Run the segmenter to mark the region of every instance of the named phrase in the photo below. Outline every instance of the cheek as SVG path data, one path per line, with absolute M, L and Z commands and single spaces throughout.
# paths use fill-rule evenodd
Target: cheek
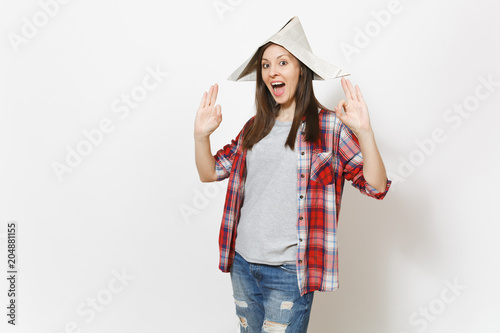
M 300 79 L 300 68 L 298 71 L 294 71 L 290 77 L 291 78 L 291 82 L 293 86 L 297 86 Z
M 299 83 L 299 78 L 298 76 L 294 78 L 290 85 L 292 89 L 291 89 L 293 93 L 295 93 Z

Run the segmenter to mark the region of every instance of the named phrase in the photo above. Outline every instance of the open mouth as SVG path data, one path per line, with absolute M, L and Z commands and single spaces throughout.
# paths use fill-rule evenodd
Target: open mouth
M 278 81 L 276 82 L 272 82 L 271 85 L 273 89 L 274 95 L 277 96 L 281 96 L 285 91 L 285 83 L 281 82 L 282 81 Z

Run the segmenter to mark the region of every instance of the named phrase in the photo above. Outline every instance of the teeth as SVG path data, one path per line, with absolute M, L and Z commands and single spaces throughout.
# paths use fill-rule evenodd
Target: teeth
M 282 82 L 273 82 L 272 84 L 273 86 L 278 85 L 280 85 L 284 83 Z

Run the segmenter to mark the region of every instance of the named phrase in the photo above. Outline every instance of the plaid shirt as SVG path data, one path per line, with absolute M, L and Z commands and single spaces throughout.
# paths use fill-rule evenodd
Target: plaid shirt
M 313 291 L 331 291 L 338 288 L 338 246 L 336 237 L 337 225 L 345 179 L 352 181 L 352 185 L 360 190 L 363 194 L 382 200 L 389 189 L 391 181 L 388 181 L 384 192 L 379 192 L 365 181 L 362 170 L 363 162 L 360 147 L 357 139 L 350 130 L 338 119 L 333 111 L 320 110 L 319 115 L 321 138 L 317 143 L 308 143 L 302 139 L 305 135 L 305 120 L 298 131 L 295 147 L 298 154 L 297 183 L 297 257 L 296 261 L 298 282 L 301 295 Z M 218 181 L 229 177 L 224 209 L 219 238 L 220 262 L 219 268 L 224 272 L 229 272 L 234 258 L 237 226 L 243 201 L 246 175 L 246 151 L 242 147 L 243 135 L 253 120 L 252 117 L 232 142 L 219 150 L 215 156 L 215 167 Z

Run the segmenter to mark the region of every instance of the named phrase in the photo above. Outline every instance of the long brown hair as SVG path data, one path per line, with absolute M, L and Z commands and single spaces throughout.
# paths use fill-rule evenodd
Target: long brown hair
M 305 136 L 305 141 L 310 142 L 316 142 L 320 137 L 320 132 L 318 110 L 320 108 L 326 109 L 318 102 L 314 94 L 312 81 L 313 77 L 313 72 L 299 60 L 302 72 L 300 76 L 295 95 L 295 113 L 291 128 L 287 139 L 285 145 L 294 150 L 295 141 L 297 132 L 302 121 L 302 117 L 305 116 L 306 125 Z M 274 99 L 262 78 L 262 68 L 261 64 L 264 51 L 274 43 L 270 42 L 259 48 L 254 56 L 257 75 L 256 82 L 256 93 L 255 97 L 256 109 L 256 114 L 253 122 L 246 133 L 243 138 L 243 149 L 250 149 L 270 132 L 279 113 L 280 105 L 276 103 Z

